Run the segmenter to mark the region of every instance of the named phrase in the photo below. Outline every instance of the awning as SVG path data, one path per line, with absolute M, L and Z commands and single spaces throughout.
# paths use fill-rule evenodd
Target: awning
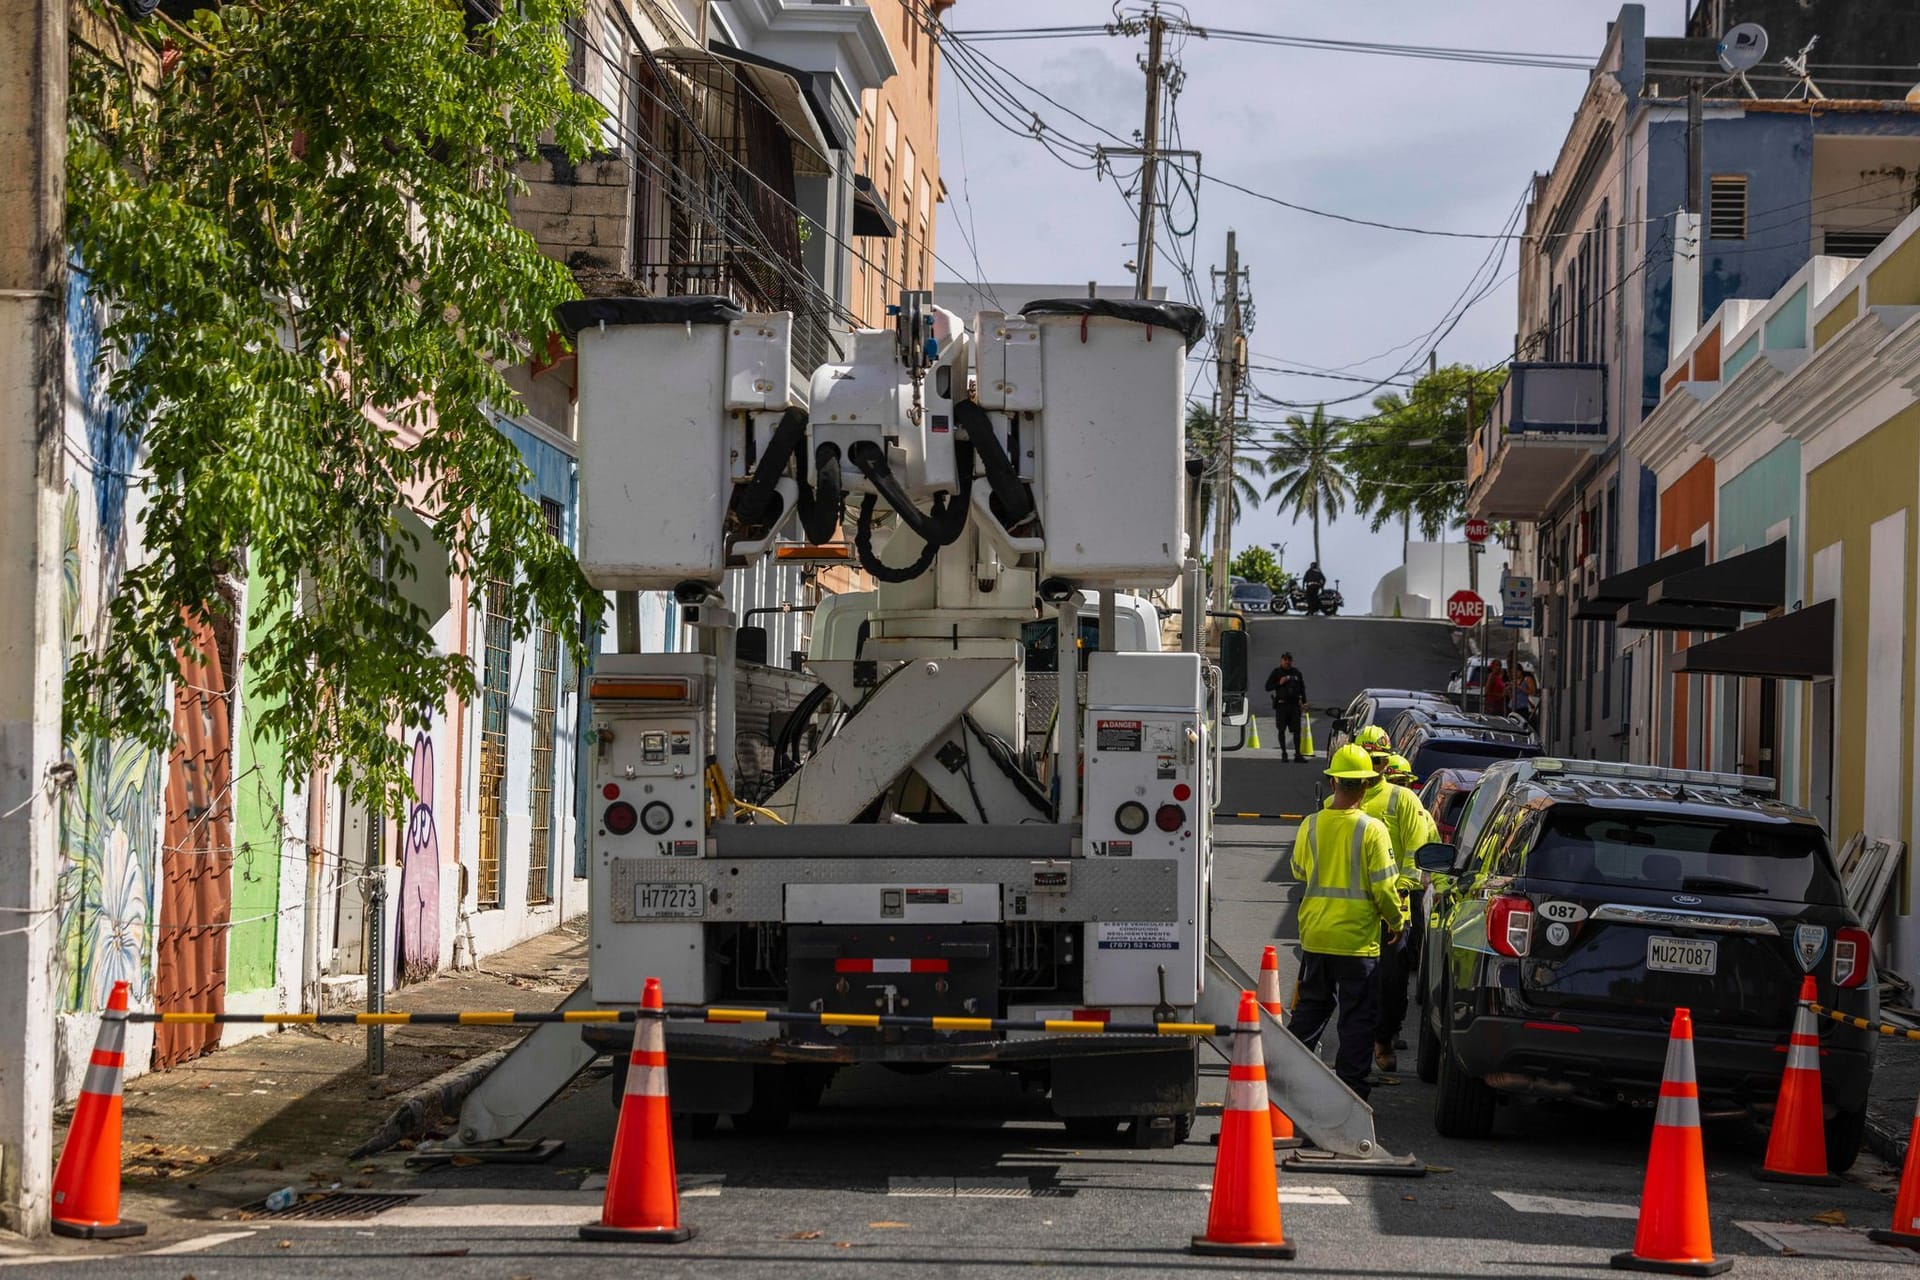
M 1620 628 L 1656 631 L 1729 632 L 1738 630 L 1741 616 L 1737 611 L 1695 608 L 1635 601 L 1619 607 L 1615 619 Z
M 816 156 L 815 164 L 798 166 L 831 173 L 831 151 L 845 148 L 838 139 L 831 139 L 831 117 L 814 97 L 812 74 L 732 46 L 713 44 L 704 49 L 675 45 L 658 51 L 663 60 L 687 63 L 719 61 L 736 64 L 752 89 L 773 113 L 791 138 Z
M 1671 574 L 1696 569 L 1705 564 L 1706 549 L 1702 544 L 1677 551 L 1648 563 L 1610 576 L 1600 581 L 1591 597 L 1576 606 L 1573 617 L 1609 621 L 1614 620 L 1621 605 L 1644 600 L 1651 586 Z
M 1835 674 L 1834 650 L 1835 602 L 1829 599 L 1750 626 L 1736 632 L 1690 646 L 1676 655 L 1675 672 L 1802 680 L 1829 678 Z
M 1760 548 L 1708 564 L 1698 569 L 1677 573 L 1651 585 L 1646 597 L 1649 603 L 1698 606 L 1766 612 L 1782 607 L 1786 602 L 1786 541 L 1781 538 Z
M 856 174 L 854 178 L 853 219 L 853 232 L 854 236 L 892 237 L 897 234 L 897 225 L 887 208 L 883 197 L 875 191 L 872 179 L 866 175 Z

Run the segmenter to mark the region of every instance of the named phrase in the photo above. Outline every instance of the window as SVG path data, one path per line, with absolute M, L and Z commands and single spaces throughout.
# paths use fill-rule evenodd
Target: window
M 1842 891 L 1819 831 L 1808 826 L 1670 818 L 1662 814 L 1621 812 L 1564 806 L 1554 808 L 1528 867 L 1530 875 L 1578 883 L 1632 886 L 1660 892 L 1701 892 L 1831 906 L 1842 903 Z
M 478 812 L 479 846 L 477 856 L 476 903 L 479 909 L 496 909 L 502 906 L 501 857 L 505 831 L 502 817 L 506 775 L 511 645 L 510 587 L 505 581 L 491 580 L 485 588 L 483 628 L 483 673 L 480 742 Z
M 1605 363 L 1607 358 L 1607 322 L 1611 257 L 1611 226 L 1609 204 L 1603 201 L 1595 224 L 1594 241 L 1595 245 L 1593 287 L 1595 313 L 1593 323 L 1592 358 L 1595 363 Z
M 1884 230 L 1829 230 L 1824 231 L 1822 252 L 1827 255 L 1853 259 L 1865 258 L 1890 234 Z
M 557 754 L 556 731 L 560 669 L 559 632 L 544 615 L 538 621 L 535 640 L 536 667 L 531 738 L 530 815 L 531 821 L 527 897 L 529 906 L 552 901 L 551 875 Z M 541 506 L 548 534 L 557 540 L 562 536 L 560 505 L 542 498 Z
M 1746 176 L 1713 176 L 1710 182 L 1708 237 L 1717 240 L 1745 240 L 1748 232 L 1748 184 Z
M 903 40 L 910 61 L 917 61 L 918 27 L 915 11 L 915 6 L 918 0 L 901 0 Z

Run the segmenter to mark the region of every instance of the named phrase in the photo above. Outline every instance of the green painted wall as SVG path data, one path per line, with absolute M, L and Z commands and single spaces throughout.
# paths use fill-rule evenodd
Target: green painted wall
M 241 699 L 233 720 L 235 795 L 235 854 L 232 869 L 232 920 L 236 922 L 229 936 L 228 991 L 237 994 L 274 986 L 283 828 L 281 821 L 285 781 L 284 747 L 277 737 L 262 736 L 257 729 L 261 716 L 275 704 L 261 699 L 245 680 L 242 658 Z M 241 628 L 240 653 L 246 653 L 247 637 L 283 625 L 288 609 L 287 600 L 249 600 L 249 615 Z
M 1802 479 L 1800 442 L 1789 440 L 1777 446 L 1721 486 L 1719 518 L 1716 528 L 1718 541 L 1717 556 L 1723 558 L 1734 553 L 1735 549 L 1754 550 L 1766 543 L 1768 529 L 1786 518 L 1788 608 L 1805 597 L 1800 568 L 1804 557 L 1800 542 L 1799 511 Z M 1801 738 L 1796 729 L 1803 706 L 1803 683 L 1784 680 L 1781 684 L 1781 722 L 1776 745 L 1781 757 L 1777 764 L 1782 797 L 1794 803 L 1806 802 L 1801 771 Z
M 1807 346 L 1807 288 L 1803 285 L 1764 325 L 1765 344 L 1768 350 L 1802 349 Z

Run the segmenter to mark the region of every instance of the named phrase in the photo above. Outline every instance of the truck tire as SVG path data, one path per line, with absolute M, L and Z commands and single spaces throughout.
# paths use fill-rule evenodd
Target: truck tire
M 1434 1109 L 1435 1130 L 1443 1137 L 1479 1140 L 1487 1138 L 1491 1133 L 1497 1096 L 1494 1090 L 1467 1072 L 1450 1046 L 1451 996 L 1442 1004 L 1441 1013 L 1449 1034 L 1440 1038 Z
M 1856 1111 L 1841 1110 L 1825 1122 L 1825 1141 L 1829 1171 L 1834 1174 L 1842 1174 L 1849 1170 L 1856 1161 L 1864 1141 L 1867 1116 L 1864 1108 Z

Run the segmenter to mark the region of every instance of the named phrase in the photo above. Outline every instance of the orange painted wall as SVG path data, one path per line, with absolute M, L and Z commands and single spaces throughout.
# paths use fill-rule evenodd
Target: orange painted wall
M 1707 547 L 1713 547 L 1712 525 L 1715 499 L 1715 470 L 1712 458 L 1700 460 L 1659 495 L 1659 542 L 1662 556 L 1692 545 L 1694 534 L 1705 525 L 1708 529 Z M 1702 761 L 1688 759 L 1690 717 L 1688 675 L 1673 675 L 1669 692 L 1673 720 L 1668 763 L 1682 767 L 1703 767 Z M 1709 690 L 1703 692 L 1702 714 L 1706 716 L 1702 747 L 1703 760 L 1711 757 Z M 1672 648 L 1678 652 L 1691 642 L 1691 633 L 1673 633 Z M 1714 353 L 1715 373 L 1717 378 L 1718 349 L 1716 340 Z
M 1696 349 L 1692 357 L 1692 380 L 1698 382 L 1718 382 L 1721 376 L 1721 352 L 1720 329 L 1716 327 L 1710 331 Z

